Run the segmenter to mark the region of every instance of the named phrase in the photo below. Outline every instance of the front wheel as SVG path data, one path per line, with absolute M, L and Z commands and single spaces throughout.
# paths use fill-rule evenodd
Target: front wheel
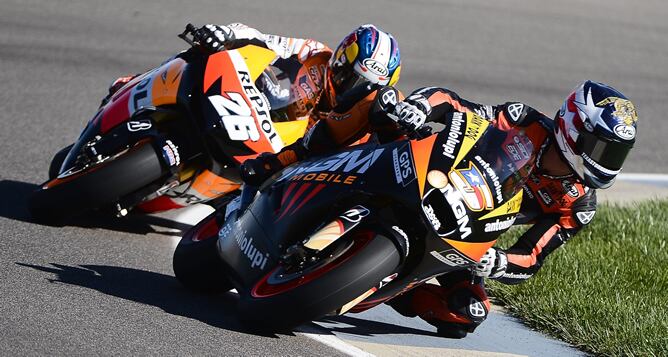
M 242 296 L 240 303 L 240 317 L 247 326 L 255 329 L 277 331 L 292 328 L 300 324 L 322 317 L 342 307 L 376 286 L 385 278 L 394 273 L 400 263 L 400 254 L 395 245 L 389 238 L 379 235 L 372 231 L 364 230 L 342 239 L 333 252 L 327 256 L 302 268 L 299 272 L 292 272 L 279 265 L 257 282 L 250 292 Z
M 42 185 L 30 196 L 29 209 L 35 220 L 52 224 L 60 224 L 69 218 L 93 209 L 101 208 L 118 201 L 123 197 L 152 183 L 162 177 L 166 171 L 161 163 L 161 159 L 151 144 L 147 142 L 132 148 L 116 158 L 112 158 L 69 176 L 53 178 Z
M 190 289 L 210 293 L 217 293 L 229 291 L 233 286 L 225 274 L 224 266 L 217 252 L 218 233 L 222 217 L 220 212 L 214 212 L 184 234 L 174 253 L 173 260 L 173 269 L 177 280 Z
M 54 156 L 51 162 L 49 167 L 48 176 L 49 180 L 55 179 L 58 175 L 61 167 L 64 161 L 74 144 L 70 144 L 70 145 L 58 151 Z

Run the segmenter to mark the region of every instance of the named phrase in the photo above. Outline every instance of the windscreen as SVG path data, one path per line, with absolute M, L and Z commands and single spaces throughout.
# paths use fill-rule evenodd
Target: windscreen
M 473 150 L 467 155 L 469 162 L 474 163 L 471 167 L 475 167 L 482 172 L 468 173 L 469 179 L 475 180 L 474 174 L 486 175 L 492 199 L 498 203 L 510 199 L 519 191 L 533 169 L 535 164 L 535 157 L 533 144 L 523 131 L 513 128 L 506 130 L 501 130 L 490 126 Z
M 266 68 L 257 80 L 255 85 L 267 98 L 271 108 L 272 121 L 277 122 L 307 119 L 317 103 L 322 92 L 324 75 L 318 66 L 300 62 L 292 58 L 286 59 L 279 58 L 276 62 Z

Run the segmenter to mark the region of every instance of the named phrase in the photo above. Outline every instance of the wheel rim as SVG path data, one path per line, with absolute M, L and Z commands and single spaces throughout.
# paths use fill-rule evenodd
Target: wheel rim
M 339 266 L 355 255 L 371 241 L 374 235 L 372 231 L 361 231 L 346 242 L 343 250 L 332 256 L 323 258 L 306 267 L 296 272 L 289 272 L 280 264 L 266 275 L 255 285 L 251 291 L 251 295 L 255 298 L 263 298 L 284 293 L 295 288 L 314 280 Z

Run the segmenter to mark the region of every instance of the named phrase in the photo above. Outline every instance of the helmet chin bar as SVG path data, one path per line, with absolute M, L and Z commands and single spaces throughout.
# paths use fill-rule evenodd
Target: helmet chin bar
M 584 164 L 584 160 L 580 156 L 576 154 L 571 150 L 569 145 L 565 142 L 565 138 L 560 130 L 557 130 L 555 137 L 557 142 L 557 146 L 559 150 L 560 156 L 566 161 L 568 165 L 578 178 L 579 180 L 584 181 L 585 179 L 585 173 L 586 169 Z

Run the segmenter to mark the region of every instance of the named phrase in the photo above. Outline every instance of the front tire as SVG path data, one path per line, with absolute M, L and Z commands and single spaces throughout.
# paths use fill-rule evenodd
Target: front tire
M 390 239 L 370 231 L 360 231 L 348 238 L 342 238 L 353 242 L 343 255 L 326 264 L 297 277 L 294 281 L 286 281 L 280 278 L 282 274 L 280 265 L 259 281 L 250 292 L 242 296 L 240 303 L 240 319 L 250 328 L 268 331 L 278 331 L 292 328 L 298 325 L 324 316 L 340 308 L 379 284 L 381 280 L 392 274 L 400 264 L 400 254 L 395 245 Z
M 123 197 L 158 180 L 166 171 L 163 167 L 160 159 L 150 142 L 134 147 L 120 156 L 91 167 L 67 177 L 49 180 L 32 193 L 29 203 L 29 209 L 35 221 L 53 224 L 61 224 L 69 218 L 97 208 L 101 208 L 118 201 Z
M 58 151 L 54 156 L 51 162 L 49 167 L 48 176 L 49 180 L 55 179 L 58 175 L 61 167 L 64 161 L 74 144 L 72 144 Z
M 233 286 L 225 274 L 225 269 L 217 250 L 218 232 L 222 218 L 220 212 L 213 212 L 194 227 L 186 232 L 175 250 L 173 258 L 173 269 L 176 277 L 184 286 L 197 291 L 209 293 L 219 293 L 229 291 Z

